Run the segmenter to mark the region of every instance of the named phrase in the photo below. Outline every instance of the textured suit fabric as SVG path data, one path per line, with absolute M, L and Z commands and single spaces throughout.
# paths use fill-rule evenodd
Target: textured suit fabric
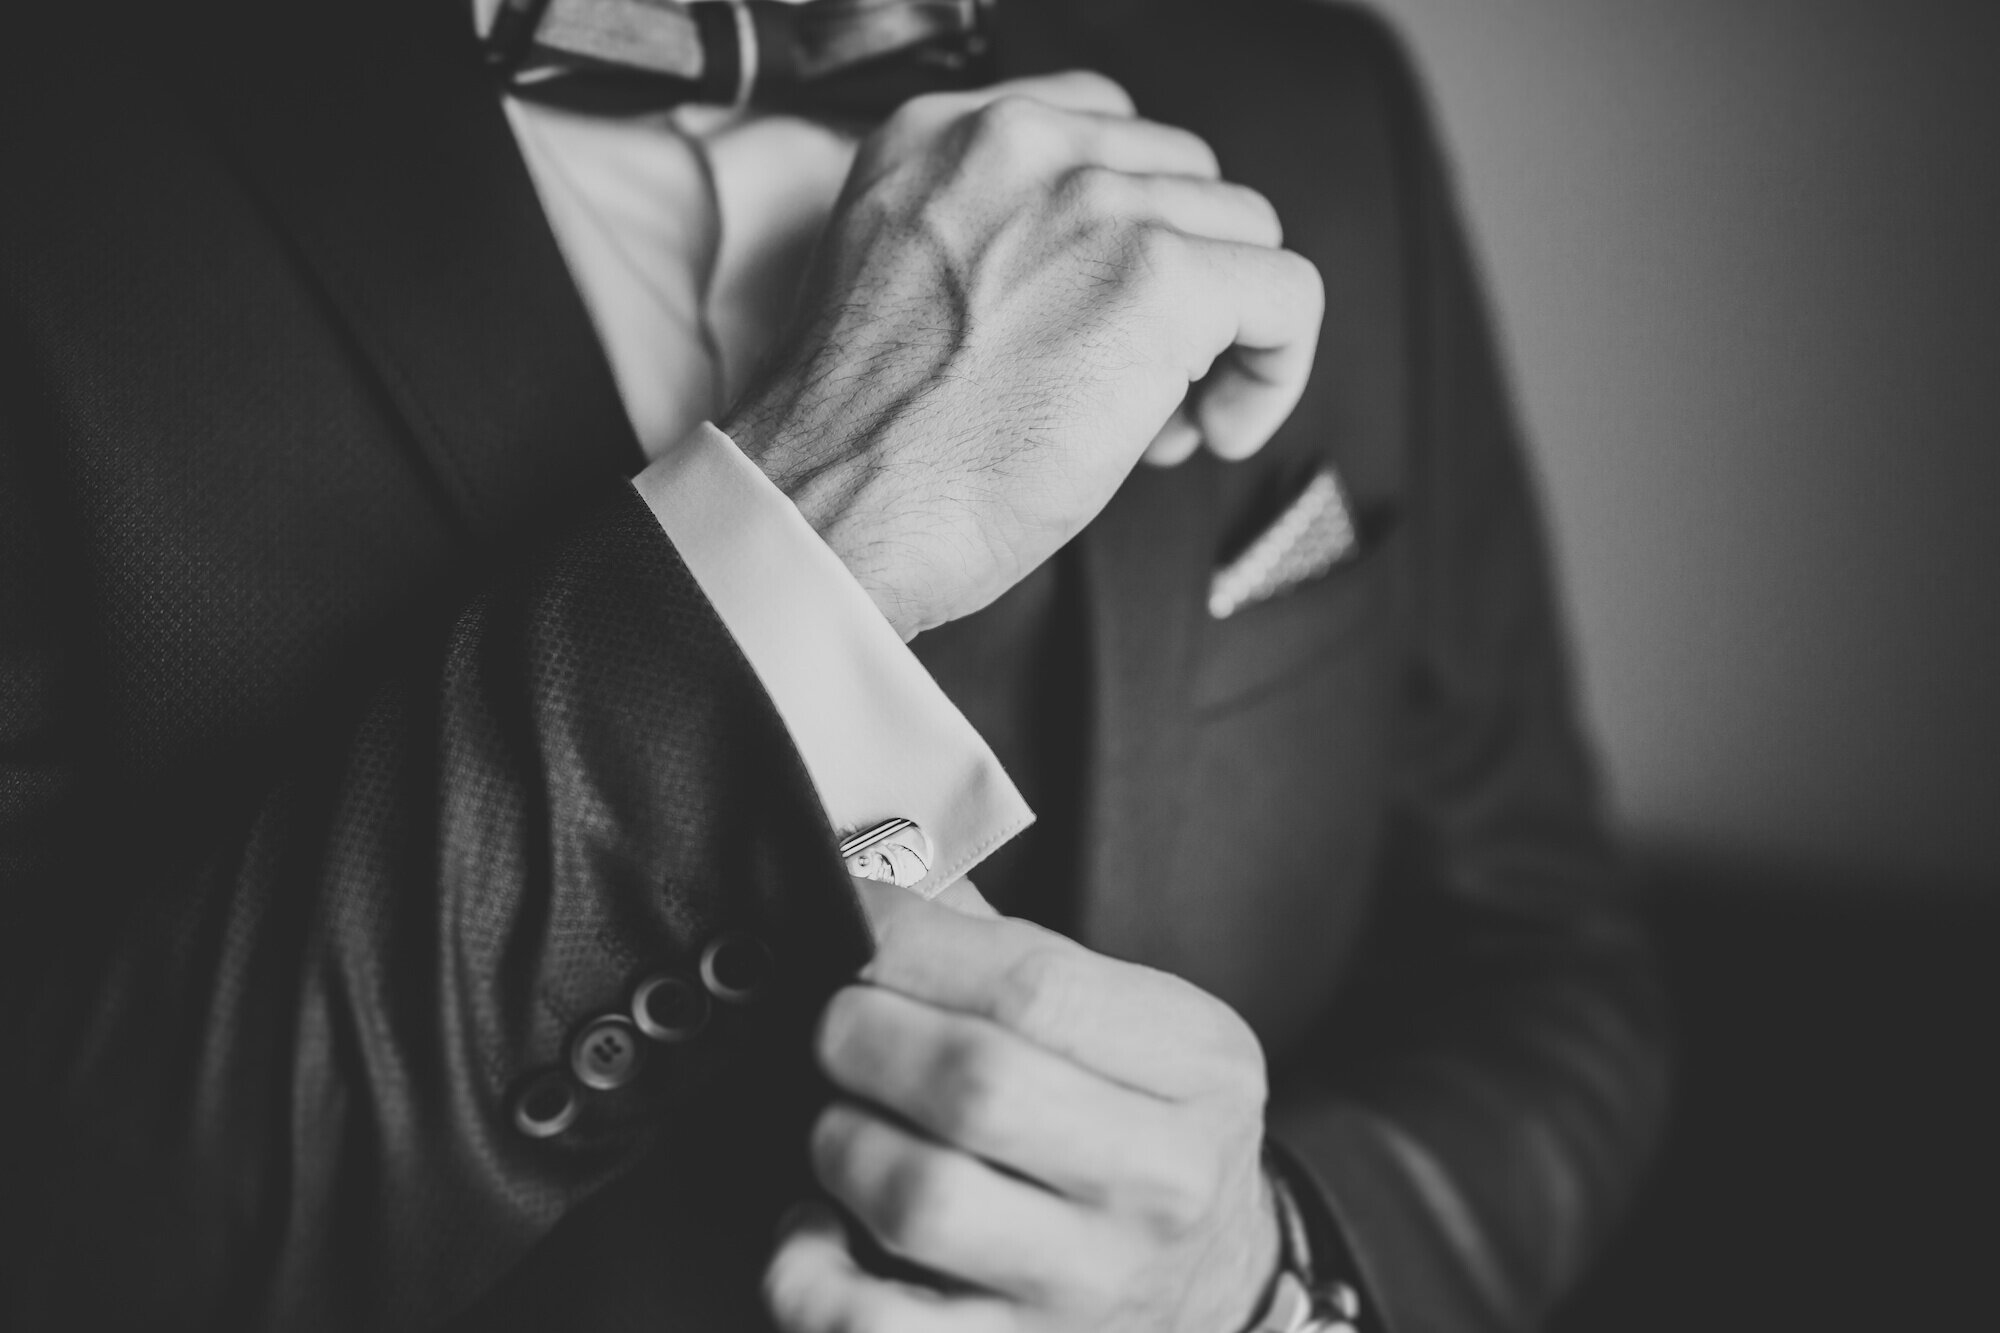
M 8 1308 L 22 1327 L 420 1328 L 458 1313 L 468 1326 L 747 1328 L 771 1211 L 803 1183 L 802 1132 L 817 1092 L 803 1046 L 817 1004 L 867 947 L 812 790 L 768 702 L 652 519 L 619 479 L 639 461 L 608 376 L 453 4 L 365 2 L 41 13 L 18 36 L 38 56 L 0 91 L 0 432 L 0 878 L 7 907 L 7 1026 L 22 1089 L 7 1104 L 14 1229 Z M 1628 1198 L 1664 1108 L 1665 1033 L 1645 952 L 1601 832 L 1570 698 L 1530 487 L 1419 101 L 1393 42 L 1356 10 L 1295 0 L 1226 5 L 1160 0 L 1142 23 L 1100 24 L 1094 7 L 1006 5 L 1000 57 L 1009 73 L 1091 62 L 1126 81 L 1145 111 L 1207 134 L 1229 174 L 1264 189 L 1328 281 L 1329 317 L 1306 401 L 1258 461 L 1139 472 L 1032 596 L 1083 628 L 1051 697 L 1001 687 L 1015 729 L 1073 803 L 1063 850 L 1029 858 L 1087 944 L 1182 973 L 1238 1007 L 1263 1038 L 1275 1076 L 1273 1127 L 1326 1187 L 1395 1330 L 1524 1328 L 1565 1290 Z M 781 994 L 727 1019 L 559 1142 L 528 1143 L 507 1124 L 507 1094 L 587 1019 L 727 926 L 773 942 Z M 1217 623 L 1202 608 L 1210 568 L 1329 460 L 1349 486 L 1365 551 L 1326 579 Z M 1067 750 L 1020 717 L 1052 703 L 1074 725 Z M 1011 631 L 1003 613 L 955 629 L 964 642 Z
M 923 633 L 911 644 L 920 661 L 989 745 L 1037 813 L 1037 821 L 982 862 L 974 876 L 979 890 L 996 909 L 1068 932 L 1075 895 L 1075 836 L 1087 682 L 1082 652 L 1073 562 L 1057 557 L 1021 581 L 981 614 Z

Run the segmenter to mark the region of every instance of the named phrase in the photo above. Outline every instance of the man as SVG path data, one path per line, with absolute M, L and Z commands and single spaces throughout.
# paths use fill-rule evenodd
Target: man
M 20 26 L 5 115 L 4 287 L 4 849 L 17 1064 L 11 1311 L 24 1326 L 745 1328 L 1514 1328 L 1534 1322 L 1574 1279 L 1628 1194 L 1664 1099 L 1658 1003 L 1592 808 L 1528 491 L 1435 161 L 1400 57 L 1367 17 L 1316 3 L 997 6 L 988 37 L 998 82 L 870 105 L 592 120 L 558 31 L 495 32 L 497 77 L 464 5 L 363 3 L 41 13 Z M 703 10 L 700 49 L 740 76 L 769 14 Z

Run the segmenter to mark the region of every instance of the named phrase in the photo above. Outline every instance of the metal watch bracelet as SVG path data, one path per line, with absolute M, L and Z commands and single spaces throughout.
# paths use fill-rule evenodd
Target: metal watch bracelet
M 1364 1333 L 1363 1306 L 1359 1289 L 1334 1269 L 1328 1249 L 1338 1250 L 1345 1258 L 1345 1246 L 1331 1230 L 1331 1220 L 1321 1217 L 1317 1226 L 1306 1211 L 1319 1201 L 1301 1201 L 1295 1185 L 1303 1169 L 1276 1145 L 1266 1145 L 1264 1168 L 1272 1193 L 1280 1235 L 1280 1265 L 1259 1315 L 1244 1333 Z

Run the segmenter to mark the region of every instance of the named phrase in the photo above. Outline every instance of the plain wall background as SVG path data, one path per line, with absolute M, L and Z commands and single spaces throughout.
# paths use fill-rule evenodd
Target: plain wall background
M 1588 701 L 1618 809 L 1640 837 L 1808 864 L 1894 891 L 2000 892 L 2000 274 L 2000 6 L 1915 0 L 1381 0 L 1423 65 L 1494 296 L 1554 524 Z

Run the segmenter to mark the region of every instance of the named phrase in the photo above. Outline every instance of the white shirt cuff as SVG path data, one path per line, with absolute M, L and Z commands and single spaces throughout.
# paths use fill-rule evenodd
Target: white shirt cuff
M 784 494 L 715 426 L 703 422 L 633 482 L 751 665 L 791 734 L 835 830 L 844 837 L 898 817 L 913 820 L 926 832 L 934 855 L 930 871 L 913 889 L 933 898 L 1033 821 L 1033 814 L 985 742 L 926 671 L 850 573 Z

